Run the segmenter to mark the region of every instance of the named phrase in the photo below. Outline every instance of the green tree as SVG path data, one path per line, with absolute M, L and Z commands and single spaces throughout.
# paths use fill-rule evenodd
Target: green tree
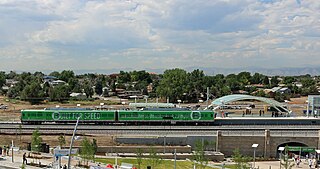
M 194 159 L 196 163 L 199 168 L 200 169 L 205 169 L 208 164 L 208 159 L 205 154 L 206 144 L 204 141 L 197 140 L 195 143 L 195 151 L 193 153 L 193 159 Z
M 117 81 L 119 83 L 127 83 L 131 81 L 131 76 L 129 72 L 121 71 L 120 70 L 120 75 L 118 76 Z
M 43 100 L 43 92 L 42 90 L 39 82 L 32 82 L 31 84 L 26 86 L 21 93 L 21 99 L 26 100 L 32 103 L 35 103 Z
M 69 98 L 70 90 L 68 86 L 69 85 L 60 84 L 62 85 L 55 86 L 54 88 L 50 88 L 49 91 L 49 96 L 52 101 L 57 101 L 61 102 Z
M 233 151 L 233 155 L 232 157 L 236 164 L 236 169 L 248 169 L 250 168 L 249 161 L 251 161 L 251 158 L 246 156 L 241 155 L 240 151 L 238 150 L 240 149 L 236 149 Z
M 60 134 L 58 138 L 60 148 L 62 148 L 66 143 L 66 141 L 64 135 Z
M 152 149 L 151 147 L 149 154 L 149 158 L 148 156 L 149 160 L 149 164 L 151 165 L 152 169 L 156 169 L 156 167 L 160 165 L 162 162 L 162 160 L 153 147 Z
M 87 166 L 88 165 L 88 161 L 90 160 L 94 160 L 94 148 L 92 144 L 87 137 L 84 137 L 81 143 L 80 156 L 83 160 L 84 158 L 84 162 Z
M 251 75 L 250 72 L 240 72 L 237 76 L 238 80 L 242 87 L 243 86 L 250 84 L 251 79 Z
M 136 158 L 138 166 L 138 169 L 141 169 L 141 165 L 143 160 L 143 150 L 140 148 L 138 148 L 136 152 Z
M 286 146 L 285 149 L 283 156 L 282 154 L 280 161 L 281 159 L 280 163 L 282 167 L 282 168 L 287 169 L 291 169 L 294 165 L 294 164 L 290 159 L 289 155 L 288 154 L 288 146 Z
M 250 83 L 253 84 L 261 84 L 263 81 L 264 77 L 265 76 L 259 73 L 255 73 L 251 78 L 251 79 Z
M 81 88 L 79 82 L 79 80 L 75 78 L 69 78 L 68 83 L 68 85 L 71 91 L 74 92 L 80 93 L 81 92 Z
M 101 80 L 97 80 L 95 84 L 95 93 L 99 95 L 100 95 L 104 92 L 102 90 L 103 88 L 102 81 Z
M 187 93 L 188 92 L 187 87 L 187 82 L 188 84 L 187 77 L 187 72 L 184 70 L 176 68 L 177 69 L 173 69 L 167 70 L 164 72 L 162 80 L 161 80 L 159 85 L 157 88 L 157 92 L 159 96 L 165 97 L 169 97 L 170 101 L 171 102 L 175 102 L 183 97 L 183 93 Z
M 86 94 L 87 98 L 91 98 L 94 93 L 92 86 L 89 81 L 86 80 L 82 86 L 85 94 Z
M 20 94 L 19 88 L 16 86 L 9 88 L 8 92 L 7 93 L 7 97 L 11 98 L 15 98 L 19 96 Z
M 63 70 L 58 78 L 66 82 L 70 81 L 68 80 L 75 77 L 75 75 L 73 71 L 71 70 Z
M 262 83 L 265 85 L 270 85 L 269 77 L 268 76 L 264 76 Z
M 32 133 L 31 146 L 31 151 L 34 151 L 39 153 L 41 149 L 41 145 L 42 139 L 41 135 L 39 131 L 39 128 L 35 128 L 37 129 Z M 40 162 L 40 159 L 39 160 Z
M 97 140 L 95 139 L 92 140 L 92 145 L 94 152 L 95 155 L 97 152 L 98 147 L 97 142 Z
M 31 150 L 36 152 L 40 152 L 41 148 L 41 145 L 42 139 L 41 135 L 39 131 L 39 128 L 36 128 L 36 129 L 32 134 L 31 146 Z
M 271 85 L 271 87 L 275 87 L 278 86 L 279 80 L 278 81 L 278 76 L 273 76 L 270 81 Z
M 295 83 L 295 78 L 291 76 L 285 76 L 283 79 L 283 83 L 287 85 L 291 85 L 294 81 Z
M 59 78 L 60 77 L 60 73 L 57 71 L 53 71 L 55 72 L 52 72 L 48 75 L 51 76 L 55 76 L 53 77 Z
M 196 69 L 186 75 L 188 75 L 188 79 L 187 79 L 189 83 L 187 83 L 187 90 L 189 91 L 188 94 L 191 98 L 187 99 L 190 101 L 196 102 L 199 100 L 200 94 L 205 92 L 206 88 L 204 81 L 205 74 L 204 73 L 202 70 Z
M 17 77 L 17 73 L 13 71 L 11 71 L 7 74 L 6 75 L 6 79 L 15 79 Z
M 5 84 L 6 80 L 5 72 L 0 72 L 0 90 L 1 88 L 4 84 Z

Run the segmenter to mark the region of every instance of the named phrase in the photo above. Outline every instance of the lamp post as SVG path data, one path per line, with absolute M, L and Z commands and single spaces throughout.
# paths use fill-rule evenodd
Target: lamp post
M 281 159 L 282 151 L 286 148 L 284 147 L 279 147 L 278 149 L 280 152 L 279 156 L 280 160 L 279 159 L 280 163 L 280 169 L 281 169 Z
M 253 169 L 255 169 L 255 156 L 256 148 L 260 145 L 258 144 L 252 144 L 252 148 L 254 148 L 254 152 L 253 157 L 254 157 L 253 160 Z
M 71 140 L 69 151 L 68 164 L 68 169 L 72 168 L 70 167 L 71 159 L 71 153 L 74 140 L 75 135 L 79 121 L 81 116 L 80 115 L 77 119 L 77 120 L 73 133 Z
M 176 169 L 176 149 L 174 149 L 174 169 Z
M 164 152 L 163 152 L 165 155 L 166 151 L 166 135 L 164 135 L 164 146 L 163 144 L 164 148 Z

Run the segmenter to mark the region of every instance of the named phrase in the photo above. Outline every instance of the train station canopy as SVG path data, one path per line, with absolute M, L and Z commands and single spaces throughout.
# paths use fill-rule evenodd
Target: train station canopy
M 262 97 L 253 96 L 249 95 L 237 94 L 232 94 L 234 95 L 230 95 L 224 96 L 214 100 L 211 104 L 210 107 L 214 107 L 214 109 L 219 108 L 219 107 L 224 105 L 235 101 L 246 100 L 256 100 L 267 103 L 268 104 L 273 107 L 279 112 L 284 112 L 279 109 L 281 109 L 290 114 L 292 112 L 288 110 L 288 109 L 284 107 L 284 105 L 279 102 L 268 98 Z
M 172 103 L 131 103 L 130 102 L 129 107 L 146 108 L 146 107 L 148 108 L 152 107 L 153 108 L 173 108 L 176 106 Z

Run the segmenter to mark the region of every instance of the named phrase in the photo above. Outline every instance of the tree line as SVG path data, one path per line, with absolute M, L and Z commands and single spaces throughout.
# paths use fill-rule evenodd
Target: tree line
M 53 86 L 48 82 L 44 82 L 43 78 L 45 74 L 41 72 L 36 72 L 32 73 L 28 72 L 18 73 L 12 71 L 8 73 L 4 72 L 0 72 L 0 94 L 5 95 L 10 98 L 18 98 L 22 100 L 35 101 L 42 101 L 45 99 L 52 101 L 65 101 L 70 99 L 70 93 L 85 93 L 89 100 L 94 94 L 106 96 L 110 96 L 110 93 L 114 93 L 119 89 L 140 91 L 144 95 L 148 95 L 149 98 L 168 98 L 170 102 L 176 102 L 181 99 L 184 102 L 197 102 L 202 99 L 207 98 L 207 87 L 210 92 L 208 97 L 212 99 L 224 96 L 229 94 L 243 92 L 249 94 L 258 96 L 269 97 L 261 88 L 265 89 L 275 87 L 281 85 L 287 87 L 292 92 L 284 94 L 275 93 L 275 99 L 280 101 L 303 95 L 318 94 L 318 90 L 319 76 L 304 75 L 298 76 L 267 76 L 259 73 L 241 72 L 237 74 L 231 74 L 225 75 L 221 74 L 211 75 L 206 75 L 203 71 L 198 69 L 188 72 L 185 70 L 177 68 L 165 70 L 163 74 L 152 74 L 145 71 L 121 71 L 116 74 L 107 75 L 101 74 L 87 74 L 77 75 L 71 70 L 64 70 L 60 72 L 54 71 L 47 75 L 52 76 L 67 83 L 60 84 Z M 4 87 L 8 78 L 17 82 L 15 84 L 6 89 Z M 299 86 L 294 83 L 302 84 Z M 255 85 L 259 83 L 260 87 Z

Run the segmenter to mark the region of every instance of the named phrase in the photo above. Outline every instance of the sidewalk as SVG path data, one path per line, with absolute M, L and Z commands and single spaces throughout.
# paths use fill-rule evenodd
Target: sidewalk
M 3 167 L 10 169 L 21 169 L 22 163 L 22 157 L 16 156 L 14 156 L 14 161 L 12 164 L 12 157 L 7 156 L 5 157 L 2 158 L 4 159 L 0 160 L 0 168 L 4 168 Z M 39 169 L 39 167 L 34 167 L 29 165 L 25 167 L 27 168 L 25 169 Z

